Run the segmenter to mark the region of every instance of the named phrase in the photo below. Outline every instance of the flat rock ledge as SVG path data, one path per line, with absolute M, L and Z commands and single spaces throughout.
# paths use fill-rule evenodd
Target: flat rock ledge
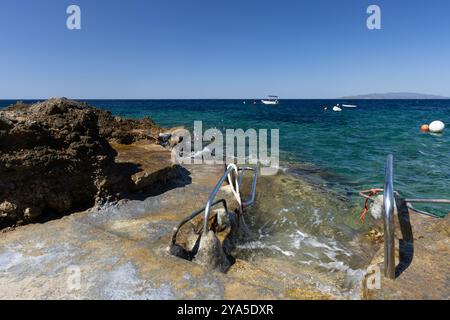
M 439 219 L 425 216 L 411 212 L 396 219 L 396 280 L 391 280 L 381 276 L 381 282 L 379 288 L 368 288 L 364 286 L 361 294 L 363 299 L 376 300 L 450 300 L 450 272 L 449 268 L 450 254 L 450 217 Z M 370 265 L 378 267 L 382 275 L 384 271 L 384 249 L 382 246 L 374 257 Z

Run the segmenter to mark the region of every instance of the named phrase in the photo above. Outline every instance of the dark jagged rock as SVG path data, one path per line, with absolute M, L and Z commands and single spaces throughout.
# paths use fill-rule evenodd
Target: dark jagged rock
M 19 103 L 0 111 L 0 228 L 35 221 L 44 211 L 62 214 L 74 209 L 93 205 L 95 201 L 107 196 L 109 186 L 113 183 L 107 173 L 113 165 L 116 154 L 106 139 L 99 134 L 98 118 L 93 109 L 82 103 L 64 99 L 53 99 L 30 106 Z
M 42 213 L 54 213 L 58 215 L 89 207 L 94 204 L 116 196 L 119 192 L 127 192 L 132 186 L 131 178 L 123 174 L 124 168 L 114 162 L 117 153 L 110 145 L 108 140 L 129 144 L 139 140 L 156 141 L 161 129 L 148 118 L 141 120 L 131 120 L 114 117 L 110 112 L 94 108 L 85 103 L 74 101 L 64 98 L 58 98 L 30 105 L 18 103 L 0 111 L 0 229 L 11 226 L 24 224 L 42 218 Z
M 120 144 L 130 144 L 138 141 L 145 140 L 152 142 L 156 142 L 162 129 L 158 126 L 148 117 L 141 119 L 126 119 L 114 116 L 108 111 L 97 109 L 93 109 L 99 120 L 100 134 L 109 140 L 112 140 Z

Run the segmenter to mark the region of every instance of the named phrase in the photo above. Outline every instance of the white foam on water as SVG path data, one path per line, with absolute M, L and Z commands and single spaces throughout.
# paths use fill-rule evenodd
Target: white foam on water
M 260 241 L 252 241 L 250 242 L 249 242 L 237 245 L 237 248 L 242 249 L 254 250 L 255 249 L 268 249 L 279 252 L 286 256 L 291 257 L 296 255 L 291 251 L 281 249 L 279 246 L 275 245 L 267 245 L 267 244 Z
M 366 273 L 366 271 L 362 269 L 353 269 L 342 261 L 334 261 L 327 263 L 321 263 L 320 266 L 332 272 L 336 273 L 340 272 L 345 274 L 345 280 L 343 281 L 341 290 L 337 291 L 334 293 L 342 296 L 346 296 L 352 299 L 360 299 L 360 292 L 361 282 Z
M 315 208 L 313 212 L 313 216 L 312 214 L 313 220 L 312 225 L 314 226 L 318 226 L 322 224 L 323 222 L 323 220 L 319 214 L 320 209 Z
M 270 248 L 272 248 L 274 250 L 281 252 L 283 255 L 291 257 L 291 256 L 295 256 L 295 254 L 293 252 L 289 251 L 283 250 L 279 247 L 275 245 L 271 245 Z
M 183 156 L 178 159 L 184 160 L 184 161 L 203 157 L 203 154 L 207 153 L 211 153 L 211 150 L 208 145 L 201 150 L 197 151 L 192 151 L 186 154 L 187 153 L 183 152 Z
M 334 239 L 329 239 L 327 244 L 321 241 L 319 241 L 317 237 L 308 234 L 300 231 L 301 230 L 295 230 L 297 231 L 289 236 L 292 240 L 292 245 L 295 249 L 299 250 L 303 245 L 314 248 L 320 248 L 325 249 L 329 252 L 337 252 L 345 254 L 347 256 L 351 256 L 352 253 L 340 247 Z

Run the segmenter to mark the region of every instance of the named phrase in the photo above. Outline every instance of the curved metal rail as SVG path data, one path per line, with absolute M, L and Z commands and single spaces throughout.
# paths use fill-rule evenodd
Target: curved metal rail
M 208 226 L 210 218 L 211 208 L 221 203 L 226 212 L 228 212 L 228 208 L 226 200 L 222 199 L 215 201 L 214 200 L 222 185 L 225 180 L 230 174 L 235 173 L 235 183 L 233 184 L 233 181 L 229 181 L 234 192 L 235 196 L 239 197 L 239 201 L 243 201 L 240 203 L 242 210 L 252 205 L 255 200 L 257 181 L 257 168 L 249 167 L 243 167 L 239 168 L 235 165 L 230 165 L 225 171 L 223 175 L 218 182 L 208 199 L 206 206 L 192 213 L 181 221 L 174 229 L 174 232 L 172 236 L 171 243 L 172 248 L 179 247 L 176 243 L 178 233 L 185 224 L 204 212 L 205 214 L 203 229 L 203 234 L 205 234 L 209 231 Z M 252 171 L 254 172 L 250 195 L 248 199 L 244 200 L 240 199 L 240 193 L 236 194 L 239 190 L 239 188 L 242 184 L 245 173 L 245 171 Z M 183 251 L 183 255 L 189 256 L 191 254 Z
M 199 215 L 203 212 L 204 212 L 206 208 L 204 206 L 204 208 L 197 210 L 187 217 L 180 222 L 177 227 L 174 228 L 174 233 L 172 237 L 172 245 L 176 245 L 176 240 L 178 233 L 182 226 L 186 225 L 185 224 Z M 222 203 L 223 206 L 226 212 L 228 212 L 228 209 L 226 201 L 224 199 L 220 199 L 212 204 L 212 208 L 213 207 L 218 204 Z
M 230 165 L 219 180 L 209 197 L 206 204 L 205 208 L 205 212 L 203 233 L 205 234 L 209 233 L 208 226 L 212 204 L 224 181 L 228 178 L 230 174 L 234 173 L 238 176 L 237 182 L 239 187 L 242 183 L 244 172 L 247 170 L 254 171 L 254 175 L 253 180 L 251 193 L 249 199 L 245 201 L 243 201 L 241 205 L 243 209 L 253 204 L 255 199 L 256 188 L 257 178 L 257 169 L 249 167 L 239 168 L 236 170 L 237 167 L 233 165 Z M 240 176 L 238 171 L 243 171 Z M 232 183 L 232 181 L 229 182 Z
M 242 171 L 240 177 L 240 185 L 242 185 L 242 182 L 244 174 L 246 170 L 255 172 L 254 173 L 253 178 L 251 192 L 250 190 L 250 195 L 248 199 L 243 201 L 242 205 L 244 209 L 254 204 L 256 193 L 257 179 L 258 177 L 256 168 L 248 167 L 243 167 L 238 169 Z

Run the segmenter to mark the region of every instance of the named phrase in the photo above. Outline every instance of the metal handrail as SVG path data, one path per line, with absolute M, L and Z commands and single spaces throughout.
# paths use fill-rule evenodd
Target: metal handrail
M 203 228 L 203 232 L 205 235 L 208 231 L 208 225 L 210 217 L 210 209 L 218 204 L 222 204 L 225 212 L 228 212 L 228 208 L 227 203 L 225 199 L 221 199 L 214 202 L 213 201 L 226 177 L 231 173 L 237 169 L 238 173 L 238 178 L 237 182 L 239 186 L 242 185 L 243 177 L 246 170 L 254 171 L 254 175 L 253 179 L 251 192 L 250 197 L 241 204 L 242 208 L 246 208 L 254 203 L 256 190 L 257 178 L 257 168 L 248 167 L 244 167 L 238 168 L 235 166 L 230 166 L 225 172 L 217 184 L 215 188 L 209 197 L 208 201 L 206 206 L 192 213 L 186 217 L 174 228 L 174 232 L 172 236 L 171 243 L 172 247 L 176 247 L 177 236 L 180 230 L 185 224 L 193 219 L 199 215 L 203 212 L 205 212 L 205 222 Z
M 207 208 L 203 208 L 198 210 L 194 212 L 190 215 L 188 216 L 179 223 L 177 227 L 174 228 L 174 233 L 172 237 L 172 245 L 176 245 L 176 240 L 178 233 L 182 226 L 183 226 L 188 222 L 196 217 L 202 213 Z M 224 199 L 220 199 L 212 204 L 212 208 L 213 207 L 221 202 L 226 212 L 228 212 L 228 209 L 226 201 Z
M 385 177 L 385 182 L 383 203 L 384 223 L 384 257 L 385 255 L 384 264 L 384 273 L 387 278 L 395 279 L 395 235 L 394 212 L 396 196 L 398 194 L 394 189 L 393 159 L 394 160 L 393 155 L 388 155 L 387 159 Z M 408 208 L 420 214 L 436 218 L 443 218 L 427 212 L 415 209 L 412 205 L 412 203 L 427 203 L 450 204 L 450 200 L 444 199 L 403 199 Z
M 229 166 L 222 176 L 219 180 L 209 197 L 206 204 L 205 208 L 205 212 L 203 233 L 206 234 L 209 232 L 208 227 L 209 220 L 211 208 L 213 202 L 222 185 L 225 180 L 230 174 L 234 172 L 239 176 L 239 170 L 243 171 L 238 182 L 239 186 L 241 184 L 243 175 L 245 170 L 250 170 L 255 172 L 252 187 L 251 195 L 247 201 L 242 202 L 242 208 L 246 208 L 254 203 L 256 188 L 257 172 L 256 168 L 247 167 L 236 170 L 237 166 Z
M 395 233 L 394 214 L 395 201 L 393 179 L 394 178 L 393 171 L 393 155 L 388 155 L 387 160 L 385 171 L 385 180 L 383 204 L 384 222 L 384 252 L 385 256 L 384 261 L 384 275 L 390 279 L 395 279 L 395 238 L 394 231 Z
M 244 168 L 239 168 L 240 170 L 242 169 L 241 179 L 240 180 L 240 184 L 242 184 L 242 180 L 245 170 L 253 171 L 254 173 L 252 185 L 252 187 L 249 198 L 248 199 L 243 201 L 242 204 L 243 208 L 245 209 L 245 208 L 250 206 L 254 204 L 256 194 L 257 180 L 258 177 L 256 168 L 248 167 L 242 167 Z
M 405 202 L 412 203 L 429 203 L 446 204 L 450 204 L 450 200 L 444 199 L 405 199 Z

